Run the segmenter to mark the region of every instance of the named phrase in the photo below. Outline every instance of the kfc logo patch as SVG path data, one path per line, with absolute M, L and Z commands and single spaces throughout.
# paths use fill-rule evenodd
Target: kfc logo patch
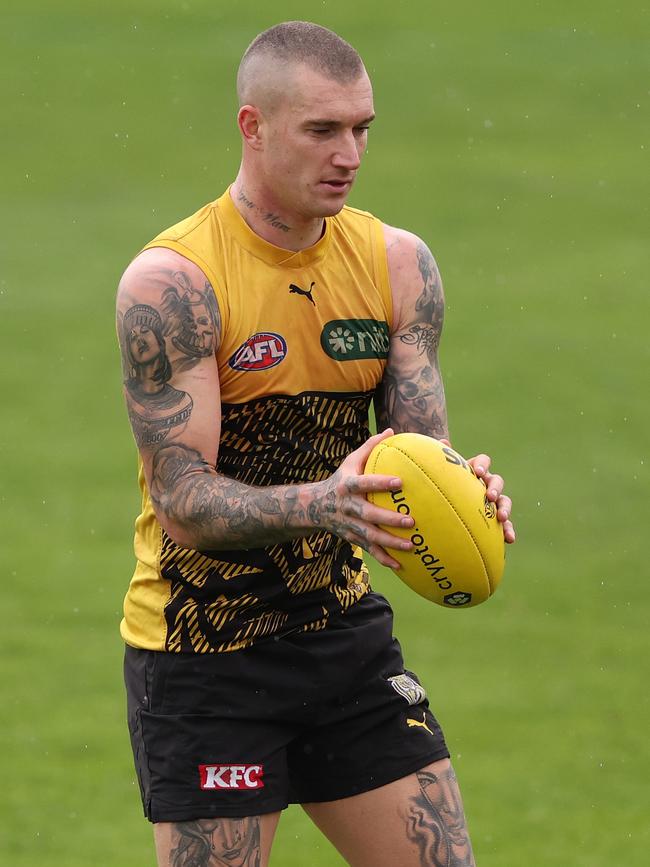
M 199 765 L 200 785 L 201 790 L 247 790 L 264 788 L 262 765 Z
M 228 362 L 229 366 L 234 370 L 251 371 L 266 370 L 279 364 L 287 355 L 287 343 L 281 335 L 271 332 L 260 332 L 251 336 L 237 349 Z

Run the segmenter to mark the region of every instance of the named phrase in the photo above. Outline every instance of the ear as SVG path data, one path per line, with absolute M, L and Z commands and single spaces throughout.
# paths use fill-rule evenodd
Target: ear
M 244 105 L 239 110 L 237 118 L 238 125 L 245 143 L 253 149 L 258 150 L 262 150 L 262 136 L 263 118 L 261 112 L 257 107 L 250 105 Z

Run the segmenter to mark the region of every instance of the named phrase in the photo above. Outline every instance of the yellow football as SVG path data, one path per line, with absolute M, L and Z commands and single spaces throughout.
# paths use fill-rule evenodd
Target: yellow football
M 477 478 L 468 462 L 454 450 L 433 438 L 415 433 L 400 433 L 385 439 L 373 449 L 365 467 L 365 474 L 395 475 L 403 481 L 399 491 L 370 493 L 367 498 L 378 506 L 411 516 L 416 523 L 409 529 L 384 527 L 391 533 L 409 539 L 414 545 L 410 551 L 389 550 L 402 567 L 394 573 L 418 594 L 444 607 L 472 607 L 488 599 L 497 590 L 504 568 L 505 549 L 502 525 L 497 521 L 495 504 L 487 499 L 485 484 Z

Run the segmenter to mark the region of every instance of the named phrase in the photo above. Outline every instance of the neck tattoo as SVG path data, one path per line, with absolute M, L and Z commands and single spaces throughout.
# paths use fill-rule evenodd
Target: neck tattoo
M 274 228 L 286 233 L 290 231 L 291 227 L 289 226 L 280 219 L 279 215 L 269 211 L 264 211 L 260 208 L 240 190 L 238 194 L 238 201 L 242 203 L 247 210 L 255 210 L 262 220 Z

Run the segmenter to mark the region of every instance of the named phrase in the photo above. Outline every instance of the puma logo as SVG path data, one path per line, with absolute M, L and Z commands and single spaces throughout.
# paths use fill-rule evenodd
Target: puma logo
M 307 297 L 310 302 L 315 306 L 317 306 L 312 296 L 312 291 L 316 283 L 312 282 L 311 283 L 309 290 L 305 290 L 298 286 L 294 284 L 290 284 L 289 289 L 290 294 L 295 293 Z
M 426 723 L 426 715 L 423 711 L 423 718 L 422 722 L 409 718 L 406 719 L 407 725 L 410 727 L 421 727 L 427 730 L 431 734 L 433 735 L 433 733 Z

